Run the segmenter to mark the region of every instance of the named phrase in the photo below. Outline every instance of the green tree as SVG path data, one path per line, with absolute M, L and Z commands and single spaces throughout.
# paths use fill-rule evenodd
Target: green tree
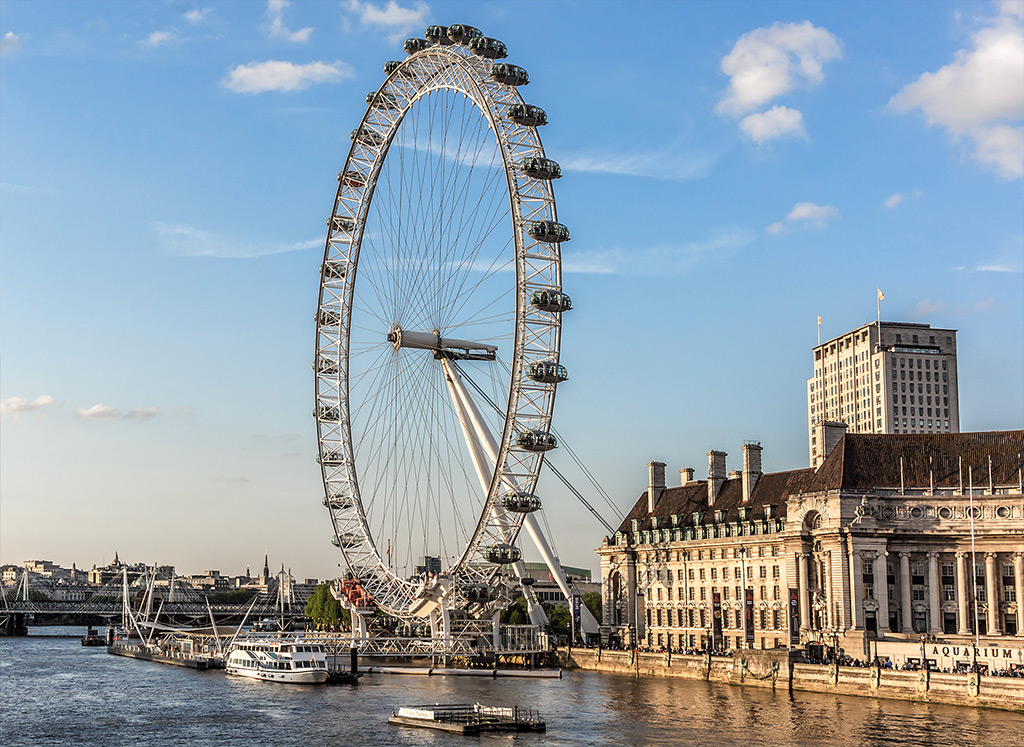
M 544 603 L 543 606 L 549 620 L 548 633 L 555 636 L 560 640 L 564 639 L 568 639 L 571 621 L 571 616 L 568 608 L 563 606 Z
M 590 610 L 596 620 L 600 622 L 602 619 L 602 598 L 600 592 L 586 592 L 581 595 L 582 600 Z
M 504 610 L 501 617 L 501 623 L 509 625 L 521 625 L 530 624 L 530 620 L 525 597 L 520 596 L 516 602 Z
M 350 624 L 350 613 L 346 610 L 342 609 L 340 603 L 331 595 L 329 583 L 323 583 L 318 585 L 313 594 L 308 599 L 304 612 L 305 616 L 309 619 L 318 627 L 334 627 L 341 623 L 346 625 Z

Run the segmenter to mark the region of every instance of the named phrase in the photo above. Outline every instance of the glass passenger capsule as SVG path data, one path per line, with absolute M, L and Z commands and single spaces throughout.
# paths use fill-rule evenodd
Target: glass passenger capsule
M 415 76 L 414 71 L 407 66 L 403 67 L 401 62 L 393 60 L 385 63 L 383 69 L 386 75 L 391 76 L 395 71 L 400 69 L 399 76 L 407 78 L 411 78 Z
M 564 225 L 557 222 L 545 220 L 527 222 L 526 230 L 529 235 L 536 240 L 548 243 L 559 243 L 570 240 L 570 236 L 569 229 Z
M 562 171 L 560 165 L 553 160 L 540 157 L 530 157 L 524 159 L 520 164 L 519 168 L 520 172 L 529 177 L 537 179 L 546 180 L 559 179 L 562 175 Z
M 447 32 L 448 39 L 453 42 L 463 44 L 474 38 L 483 36 L 483 33 L 478 29 L 472 26 L 463 24 L 456 24 L 448 27 Z
M 398 108 L 398 99 L 394 94 L 384 91 L 376 91 L 367 93 L 365 99 L 367 104 L 373 108 L 382 109 L 394 110 Z
M 535 578 L 528 576 L 519 579 L 519 582 L 524 586 L 531 586 L 535 584 Z
M 351 170 L 346 170 L 339 173 L 337 178 L 340 185 L 358 188 L 363 186 L 366 181 L 366 176 L 357 171 Z
M 540 107 L 528 104 L 519 103 L 511 105 L 506 116 L 509 120 L 521 125 L 537 127 L 547 124 L 547 116 L 545 111 Z
M 504 509 L 517 513 L 531 513 L 541 508 L 541 502 L 538 496 L 534 494 L 522 492 L 511 492 L 504 495 L 501 499 L 501 505 Z
M 547 361 L 529 363 L 526 367 L 527 376 L 534 381 L 548 384 L 565 382 L 568 378 L 567 369 L 561 365 Z
M 525 450 L 535 452 L 544 452 L 553 449 L 557 447 L 557 438 L 552 434 L 548 432 L 533 430 L 528 430 L 520 433 L 517 437 L 517 444 Z
M 318 407 L 314 412 L 314 416 L 315 416 L 322 420 L 332 421 L 336 421 L 340 419 L 340 409 L 336 404 L 322 403 Z
M 346 276 L 347 270 L 346 263 L 339 260 L 329 260 L 320 266 L 320 272 L 325 279 L 332 280 L 342 279 Z
M 452 40 L 448 38 L 447 33 L 448 30 L 446 26 L 438 25 L 431 25 L 426 28 L 424 35 L 429 42 L 446 46 L 453 44 Z
M 469 50 L 476 55 L 489 59 L 503 59 L 507 57 L 507 48 L 505 44 L 499 40 L 482 36 L 470 39 L 467 45 Z
M 332 544 L 337 547 L 347 548 L 346 549 L 355 547 L 362 543 L 359 535 L 352 533 L 342 533 L 340 536 L 336 535 L 331 538 Z
M 323 327 L 334 327 L 339 325 L 341 320 L 340 312 L 330 309 L 322 309 L 319 314 L 317 320 L 319 325 Z
M 521 559 L 521 551 L 516 547 L 506 544 L 496 544 L 485 551 L 484 556 L 487 561 L 496 564 L 509 564 L 517 562 Z
M 336 466 L 341 464 L 343 460 L 341 452 L 335 449 L 325 451 L 321 457 L 318 457 L 317 462 L 326 466 Z
M 529 76 L 527 71 L 521 67 L 507 63 L 497 63 L 491 66 L 490 75 L 491 79 L 499 83 L 515 86 L 527 85 L 529 82 Z
M 339 493 L 329 497 L 325 497 L 322 502 L 325 507 L 334 510 L 342 510 L 351 508 L 354 505 L 351 496 Z
M 485 603 L 494 599 L 499 594 L 498 590 L 484 583 L 466 585 L 462 590 L 468 602 L 478 602 Z
M 332 232 L 343 231 L 347 232 L 352 230 L 356 224 L 350 217 L 334 215 L 327 219 L 327 225 Z
M 404 51 L 408 54 L 411 55 L 423 50 L 430 46 L 430 42 L 428 40 L 421 38 L 409 38 L 404 42 L 403 47 Z
M 337 361 L 321 355 L 313 365 L 314 370 L 322 374 L 335 374 L 339 371 Z
M 572 307 L 572 302 L 569 296 L 559 291 L 544 289 L 535 291 L 531 295 L 530 304 L 539 310 L 550 312 L 558 313 L 570 310 Z
M 385 138 L 382 134 L 373 130 L 363 129 L 357 129 L 350 132 L 350 138 L 353 142 L 357 142 L 364 145 L 377 146 L 383 143 Z

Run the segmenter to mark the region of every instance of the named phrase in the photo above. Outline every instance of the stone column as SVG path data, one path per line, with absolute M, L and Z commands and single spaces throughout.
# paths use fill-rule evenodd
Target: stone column
M 852 536 L 849 540 L 850 544 L 849 557 L 851 598 L 850 603 L 852 626 L 851 630 L 863 629 L 863 592 L 862 577 L 863 571 L 861 554 L 853 549 Z
M 997 636 L 1001 634 L 999 619 L 1000 599 L 998 594 L 999 588 L 997 573 L 997 558 L 996 553 L 986 552 L 985 577 L 987 593 L 987 634 L 991 636 Z
M 899 552 L 900 566 L 900 584 L 901 633 L 912 633 L 912 591 L 910 571 L 910 553 L 905 551 Z
M 929 614 L 930 620 L 928 634 L 939 634 L 943 631 L 940 616 L 940 582 L 938 556 L 938 551 L 931 551 L 927 553 L 928 563 L 928 590 Z
M 797 553 L 797 564 L 799 580 L 800 608 L 800 628 L 805 631 L 810 629 L 810 595 L 808 569 L 811 561 L 811 557 L 809 553 Z
M 823 622 L 826 628 L 838 627 L 834 612 L 832 583 L 833 577 L 831 564 L 832 562 L 832 554 L 830 550 L 825 553 L 825 572 L 823 580 L 826 594 L 826 603 L 827 607 Z
M 968 590 L 970 582 L 970 578 L 967 572 L 968 558 L 968 553 L 961 551 L 956 553 L 956 576 L 958 603 L 958 635 L 970 635 L 970 618 Z
M 1024 553 L 1018 552 L 1014 554 L 1015 578 L 1015 589 L 1017 612 L 1017 636 L 1024 636 Z
M 885 551 L 878 551 L 874 559 L 874 574 L 878 607 L 878 630 L 879 634 L 890 632 L 889 623 L 889 612 L 886 558 L 887 554 Z

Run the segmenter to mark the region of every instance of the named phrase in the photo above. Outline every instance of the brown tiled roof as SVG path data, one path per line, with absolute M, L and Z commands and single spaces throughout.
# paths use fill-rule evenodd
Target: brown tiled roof
M 841 489 L 866 490 L 882 487 L 900 487 L 902 457 L 902 484 L 906 487 L 959 487 L 962 473 L 963 487 L 967 489 L 970 471 L 976 486 L 988 486 L 990 457 L 993 485 L 1017 484 L 1024 446 L 1024 431 L 990 431 L 946 434 L 847 434 L 837 444 L 805 488 L 807 492 Z
M 811 469 L 762 474 L 747 504 L 742 504 L 742 479 L 725 480 L 710 511 L 707 510 L 707 481 L 702 481 L 679 487 L 665 488 L 652 514 L 647 513 L 647 490 L 643 492 L 620 526 L 618 531 L 625 532 L 631 531 L 632 519 L 640 519 L 640 530 L 652 529 L 651 515 L 666 521 L 673 515 L 682 516 L 681 524 L 693 525 L 692 515 L 700 510 L 705 512 L 702 523 L 711 524 L 715 511 L 726 511 L 725 522 L 735 522 L 739 520 L 739 507 L 744 505 L 750 508 L 752 517 L 762 518 L 764 506 L 774 504 L 776 508 L 775 516 L 784 518 L 786 513 L 786 499 L 791 492 L 795 492 L 814 475 Z
M 793 493 L 833 490 L 871 490 L 877 488 L 898 488 L 900 484 L 900 458 L 903 462 L 903 485 L 908 488 L 925 488 L 932 484 L 936 487 L 959 487 L 961 461 L 964 490 L 968 487 L 969 467 L 976 487 L 987 487 L 989 480 L 989 460 L 991 456 L 992 480 L 995 485 L 1017 485 L 1024 451 L 1024 431 L 991 431 L 984 432 L 941 434 L 845 434 L 818 470 L 805 469 L 764 474 L 759 479 L 749 502 L 753 517 L 762 518 L 765 504 L 777 505 L 776 516 L 785 518 L 786 500 Z M 707 511 L 707 484 L 705 480 L 681 487 L 666 488 L 651 514 L 647 513 L 647 490 L 642 493 L 619 527 L 620 532 L 631 531 L 632 520 L 639 519 L 641 530 L 651 529 L 651 515 L 666 521 L 671 515 L 679 515 L 683 524 L 692 524 L 695 511 L 706 511 L 702 523 L 711 523 L 716 510 L 726 510 L 726 522 L 737 522 L 742 495 L 742 480 L 731 479 L 724 481 L 711 511 Z

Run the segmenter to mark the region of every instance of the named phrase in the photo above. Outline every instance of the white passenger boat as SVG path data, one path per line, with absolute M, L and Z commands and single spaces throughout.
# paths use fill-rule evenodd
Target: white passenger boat
M 328 679 L 328 669 L 322 645 L 295 638 L 251 638 L 237 639 L 230 649 L 225 667 L 227 674 L 274 682 L 297 684 L 322 684 Z

